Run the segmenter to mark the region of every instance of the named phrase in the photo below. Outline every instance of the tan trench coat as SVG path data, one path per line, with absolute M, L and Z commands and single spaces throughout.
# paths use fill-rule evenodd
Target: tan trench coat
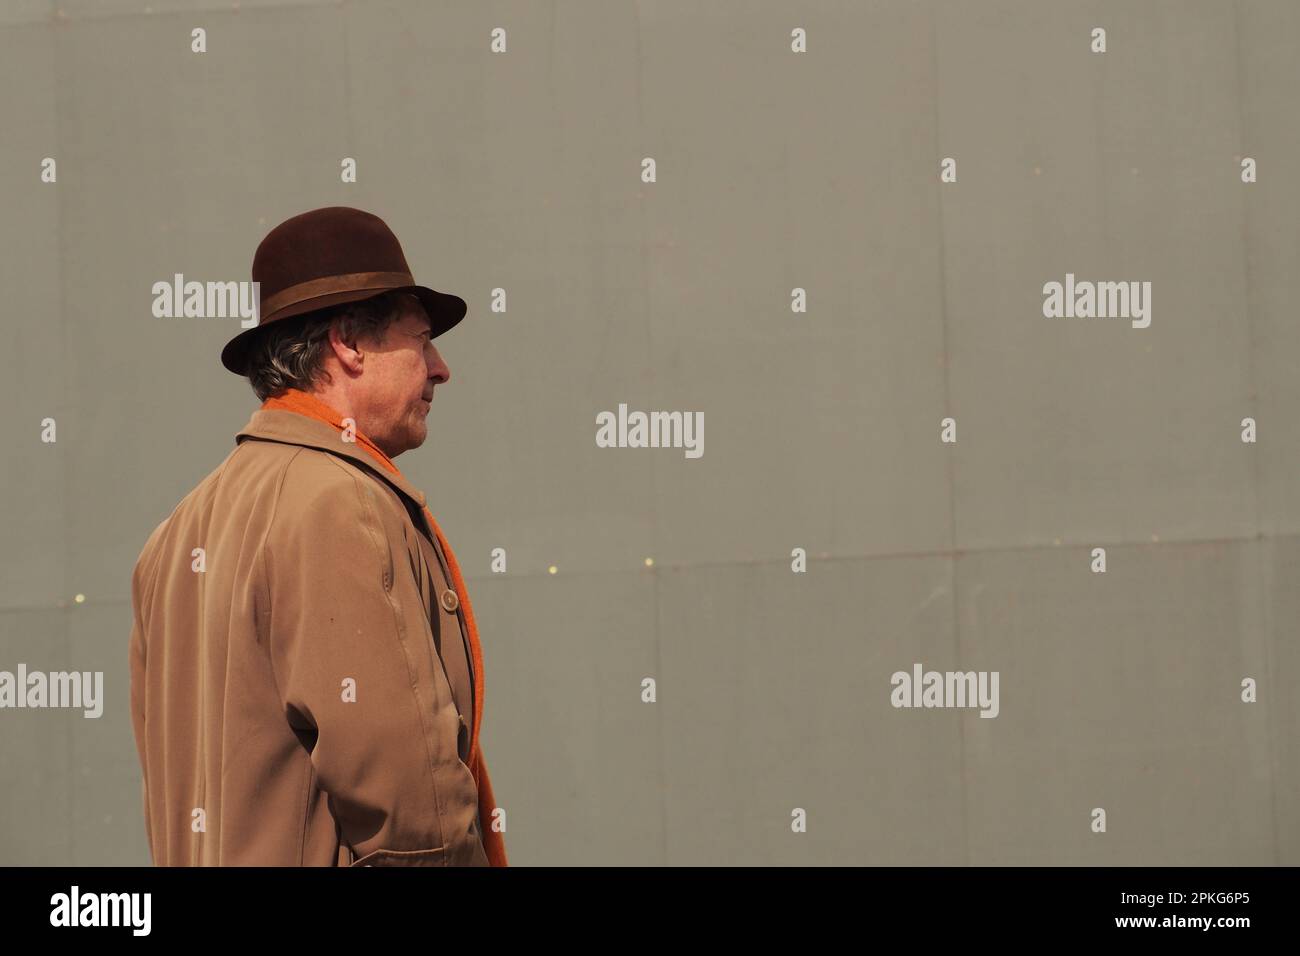
M 476 784 L 467 764 L 473 706 L 472 657 L 446 564 L 423 515 L 424 495 L 401 477 L 388 473 L 328 424 L 286 410 L 258 410 L 236 438 L 236 447 L 149 536 L 132 575 L 134 624 L 130 640 L 130 707 L 143 778 L 145 820 L 152 857 L 156 865 L 489 865 L 481 840 Z

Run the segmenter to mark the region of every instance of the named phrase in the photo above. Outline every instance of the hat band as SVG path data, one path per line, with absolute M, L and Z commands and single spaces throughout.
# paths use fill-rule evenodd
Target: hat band
M 303 282 L 286 288 L 263 300 L 261 304 L 261 316 L 269 316 L 284 308 L 307 300 L 340 292 L 365 291 L 381 291 L 415 284 L 412 276 L 405 272 L 361 272 L 324 277 Z

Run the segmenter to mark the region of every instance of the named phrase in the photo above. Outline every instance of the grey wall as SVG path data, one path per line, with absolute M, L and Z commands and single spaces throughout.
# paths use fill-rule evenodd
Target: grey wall
M 281 219 L 321 205 L 355 205 L 382 215 L 400 236 L 417 279 L 465 297 L 470 317 L 438 342 L 453 374 L 433 408 L 430 442 L 399 462 L 428 498 L 466 570 L 487 658 L 484 744 L 514 864 L 1300 864 L 1298 645 L 1300 546 L 1300 326 L 1295 315 L 1300 247 L 1300 6 L 1287 0 L 477 3 L 258 2 L 12 0 L 0 6 L 0 284 L 5 298 L 0 415 L 0 668 L 103 670 L 107 707 L 98 721 L 59 711 L 0 710 L 0 864 L 148 864 L 127 698 L 130 570 L 149 530 L 226 454 L 257 401 L 216 357 L 238 320 L 153 318 L 151 284 L 172 277 L 245 281 L 257 241 Z M 618 407 L 705 412 L 705 453 L 595 447 L 595 414 Z M 892 708 L 890 676 L 919 662 L 932 669 L 999 671 L 1000 711 Z M 1043 317 L 1043 285 L 1078 279 L 1152 282 L 1152 323 Z M 356 157 L 360 182 L 340 183 L 339 161 Z M 508 53 L 488 52 L 493 27 L 508 30 Z M 208 29 L 208 53 L 189 52 L 193 27 Z M 957 159 L 958 182 L 938 182 L 942 158 Z M 1241 157 L 1258 161 L 1259 182 L 1241 183 Z M 489 572 L 494 547 L 508 550 L 508 574 Z M 792 28 L 807 29 L 809 53 L 790 52 Z M 643 156 L 657 159 L 657 183 L 639 181 Z M 791 313 L 792 288 L 808 290 L 808 313 Z M 1095 26 L 1108 30 L 1107 53 L 1089 52 Z M 44 157 L 57 159 L 58 183 L 39 181 Z M 657 703 L 640 701 L 642 678 L 658 680 Z M 939 441 L 944 417 L 957 419 L 957 443 Z M 1259 441 L 1242 443 L 1242 418 L 1257 419 Z M 1107 548 L 1107 573 L 1091 572 L 1093 547 Z M 1240 700 L 1244 677 L 1258 681 L 1258 703 Z M 508 291 L 507 313 L 489 310 L 495 287 Z M 791 572 L 794 547 L 809 553 L 807 573 Z M 792 809 L 807 810 L 807 833 L 791 832 Z M 57 419 L 57 442 L 40 441 L 44 417 Z M 1091 832 L 1094 807 L 1107 810 L 1107 832 Z

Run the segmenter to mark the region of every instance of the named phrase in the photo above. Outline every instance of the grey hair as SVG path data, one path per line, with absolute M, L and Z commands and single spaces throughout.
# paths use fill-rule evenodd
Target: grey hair
M 401 316 L 404 304 L 402 293 L 389 292 L 368 300 L 339 305 L 272 323 L 261 332 L 250 352 L 247 375 L 258 400 L 264 401 L 290 388 L 311 391 L 329 376 L 322 365 L 329 347 L 329 331 L 332 325 L 337 326 L 341 339 L 350 342 L 364 339 L 376 344 L 380 342 L 389 326 Z

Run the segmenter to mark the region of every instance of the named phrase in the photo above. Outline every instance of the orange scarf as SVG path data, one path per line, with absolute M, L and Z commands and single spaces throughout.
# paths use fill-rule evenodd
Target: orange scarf
M 457 561 L 430 510 L 425 506 L 424 513 L 441 546 L 451 570 L 454 587 L 464 612 L 473 664 L 475 697 L 470 746 L 469 767 L 478 787 L 480 821 L 491 821 L 496 805 L 484 757 L 478 742 L 478 733 L 482 718 L 483 700 L 483 659 L 476 626 L 467 590 Z M 342 431 L 344 427 L 341 414 L 331 406 L 309 393 L 291 388 L 278 397 L 267 398 L 261 408 L 290 411 L 325 422 Z M 502 834 L 489 826 L 481 828 L 484 848 L 491 866 L 508 866 Z M 382 467 L 395 474 L 402 474 L 390 458 L 357 429 L 355 436 L 357 444 L 364 448 Z

